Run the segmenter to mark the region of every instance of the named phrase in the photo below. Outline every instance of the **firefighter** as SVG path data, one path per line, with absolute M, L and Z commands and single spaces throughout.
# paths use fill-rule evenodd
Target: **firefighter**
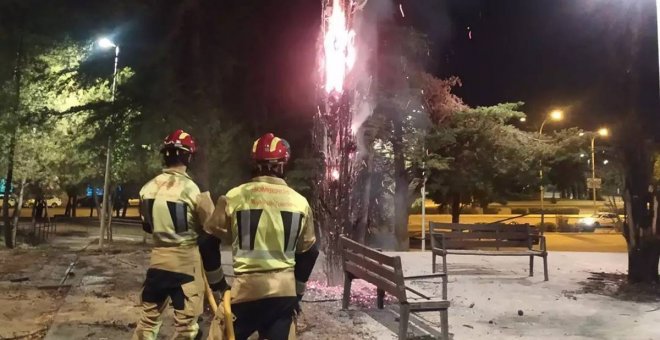
M 245 340 L 256 331 L 263 338 L 271 340 L 295 339 L 294 317 L 300 310 L 299 303 L 302 298 L 306 284 L 318 256 L 311 208 L 305 198 L 287 185 L 283 179 L 285 167 L 290 157 L 290 150 L 288 142 L 269 133 L 255 141 L 252 151 L 254 179 L 231 190 L 218 200 L 214 213 L 205 225 L 206 231 L 228 240 L 232 244 L 234 277 L 231 290 L 231 310 L 235 318 L 233 325 L 236 340 Z M 216 314 L 211 331 L 222 322 L 222 315 Z
M 141 297 L 142 313 L 133 336 L 133 340 L 156 339 L 160 328 L 162 313 L 169 303 L 174 308 L 174 317 L 176 330 L 175 339 L 197 339 L 199 334 L 198 317 L 203 313 L 203 300 L 206 287 L 202 267 L 205 267 L 208 280 L 214 290 L 221 290 L 228 288 L 219 261 L 219 241 L 203 232 L 203 224 L 211 215 L 214 208 L 208 191 L 201 193 L 199 188 L 186 173 L 196 151 L 196 145 L 192 136 L 181 130 L 177 130 L 165 138 L 161 151 L 165 168 L 162 173 L 143 186 L 140 192 L 140 212 L 144 230 L 153 235 L 153 247 Z

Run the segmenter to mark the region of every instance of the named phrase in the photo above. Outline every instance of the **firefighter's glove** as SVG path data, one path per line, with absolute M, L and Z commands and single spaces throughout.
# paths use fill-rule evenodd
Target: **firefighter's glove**
M 298 294 L 297 297 L 297 301 L 295 302 L 294 309 L 294 317 L 298 317 L 302 312 L 301 302 L 302 300 L 303 295 L 302 294 Z
M 232 288 L 231 287 L 227 282 L 225 277 L 223 275 L 223 277 L 220 281 L 216 283 L 210 284 L 209 285 L 211 289 L 214 293 L 217 292 L 222 296 L 223 295 L 225 291 L 226 291 Z

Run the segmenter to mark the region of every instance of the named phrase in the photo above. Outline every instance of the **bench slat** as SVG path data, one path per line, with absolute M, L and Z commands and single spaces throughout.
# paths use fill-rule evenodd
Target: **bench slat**
M 437 233 L 444 236 L 445 240 L 452 239 L 498 239 L 503 240 L 505 239 L 526 240 L 531 236 L 525 232 L 510 232 L 506 231 L 504 232 L 447 232 Z
M 490 240 L 445 240 L 444 245 L 447 249 L 456 248 L 522 248 L 520 247 L 527 248 L 528 244 L 527 241 L 512 241 Z M 440 244 L 438 244 L 437 247 L 440 248 Z
M 341 247 L 349 249 L 356 253 L 361 253 L 368 257 L 373 259 L 378 262 L 390 267 L 394 267 L 395 263 L 394 257 L 388 256 L 384 254 L 367 247 L 347 238 L 342 236 L 341 239 Z
M 475 255 L 498 256 L 539 256 L 543 255 L 543 251 L 535 250 L 522 249 L 518 251 L 511 250 L 509 251 L 485 250 L 469 250 L 451 249 L 443 250 L 438 248 L 434 248 L 432 252 L 441 254 L 443 252 L 450 255 Z
M 388 268 L 369 258 L 353 252 L 349 250 L 344 250 L 344 259 L 366 269 L 372 272 L 391 282 L 396 285 L 402 282 L 401 278 L 397 276 L 393 269 Z
M 390 281 L 383 278 L 363 268 L 358 266 L 351 262 L 346 262 L 344 265 L 346 271 L 352 274 L 357 278 L 362 279 L 382 289 L 386 292 L 396 297 L 399 301 L 406 302 L 406 297 L 405 290 L 403 291 L 397 286 Z

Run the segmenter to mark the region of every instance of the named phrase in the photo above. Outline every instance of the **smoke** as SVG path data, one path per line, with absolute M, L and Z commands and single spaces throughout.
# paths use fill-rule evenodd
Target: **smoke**
M 359 13 L 354 17 L 354 26 L 357 36 L 356 42 L 357 46 L 357 60 L 352 71 L 353 90 L 355 89 L 355 100 L 353 103 L 351 128 L 356 137 L 358 149 L 358 155 L 361 157 L 364 153 L 363 133 L 360 128 L 371 115 L 375 106 L 374 91 L 372 87 L 374 82 L 376 59 L 376 53 L 378 49 L 378 25 L 385 20 L 391 20 L 397 8 L 392 0 L 369 0 Z

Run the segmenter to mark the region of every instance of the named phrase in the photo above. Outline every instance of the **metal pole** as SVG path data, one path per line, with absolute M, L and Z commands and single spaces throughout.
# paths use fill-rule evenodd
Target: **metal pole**
M 105 168 L 104 181 L 103 197 L 101 211 L 101 216 L 99 216 L 100 222 L 99 243 L 99 247 L 102 249 L 105 232 L 107 215 L 113 213 L 108 210 L 110 205 L 109 202 L 109 191 L 110 179 L 109 181 L 111 159 L 112 147 L 112 139 L 109 135 L 108 140 L 106 162 Z M 118 67 L 119 46 L 115 46 L 115 52 L 114 65 L 111 89 L 111 103 L 114 103 L 115 99 L 117 71 Z
M 596 193 L 595 172 L 595 135 L 593 135 L 591 141 L 591 154 L 592 176 L 592 184 L 593 198 L 593 202 L 594 214 L 598 213 L 597 212 L 596 201 Z
M 426 180 L 425 171 L 423 171 L 423 183 L 421 191 L 421 197 L 422 203 L 421 208 L 421 212 L 422 218 L 421 216 L 422 236 L 422 243 L 421 247 L 422 251 L 425 251 L 425 238 L 426 234 L 425 207 L 426 184 Z M 423 164 L 423 169 L 425 166 L 425 164 Z
M 540 159 L 539 162 L 540 167 L 539 171 L 540 185 L 540 198 L 541 218 L 540 231 L 542 235 L 543 233 L 545 228 L 544 227 L 544 195 L 543 172 L 543 168 L 542 159 Z M 540 128 L 539 131 L 539 140 L 541 140 L 542 136 L 543 127 L 547 121 L 547 117 L 542 123 Z
M 106 219 L 108 212 L 109 201 L 108 197 L 109 185 L 109 176 L 111 157 L 111 152 L 112 144 L 110 136 L 108 140 L 106 161 L 105 172 L 103 197 L 101 210 L 100 223 L 99 246 L 101 249 L 103 246 L 103 242 L 105 233 L 106 223 Z
M 115 103 L 114 102 L 115 98 L 116 86 L 116 80 L 118 64 L 119 50 L 119 46 L 115 46 L 115 51 L 114 66 L 112 83 L 111 90 L 111 102 Z

